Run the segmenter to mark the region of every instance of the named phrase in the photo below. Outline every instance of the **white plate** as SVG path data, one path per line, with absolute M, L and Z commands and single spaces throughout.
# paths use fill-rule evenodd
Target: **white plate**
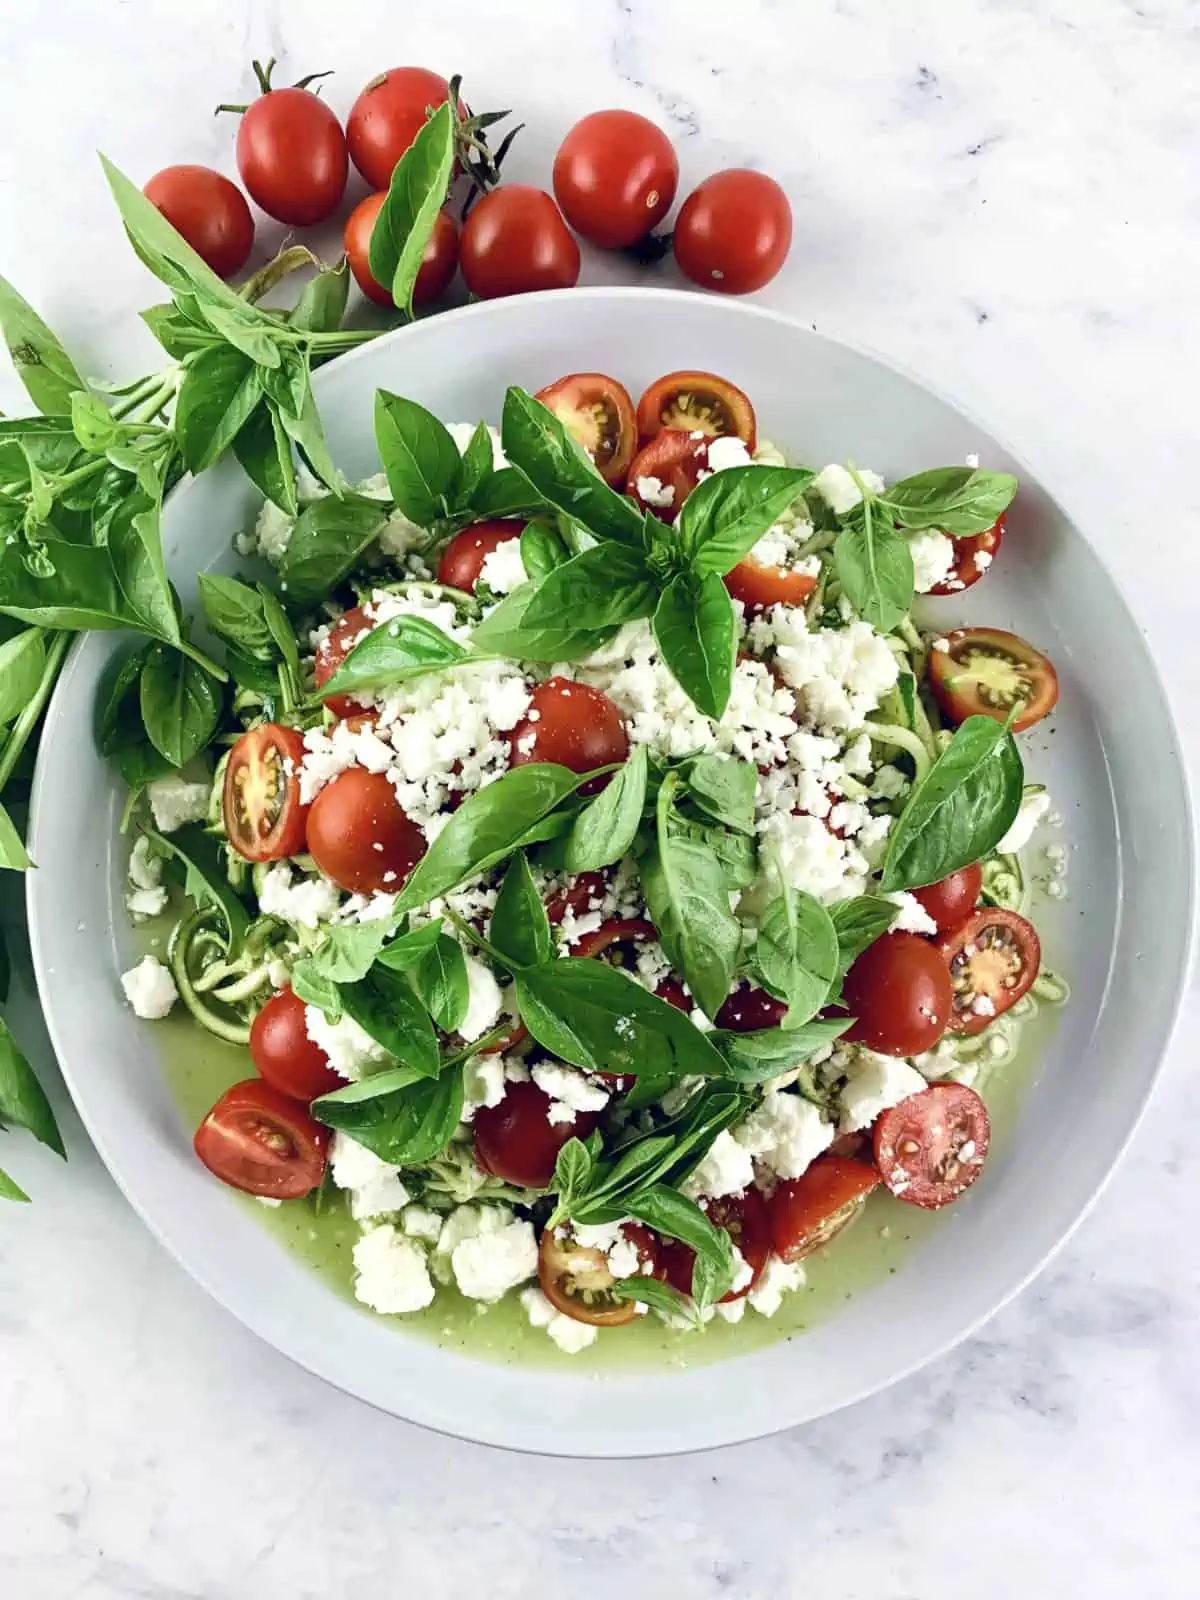
M 968 598 L 940 603 L 948 624 L 966 616 L 1017 629 L 1050 652 L 1061 674 L 1062 713 L 1024 741 L 1033 774 L 1050 784 L 1071 847 L 1070 898 L 1048 925 L 1049 955 L 1074 992 L 1014 1137 L 995 1155 L 983 1180 L 900 1272 L 803 1337 L 728 1362 L 664 1374 L 604 1375 L 602 1396 L 584 1369 L 565 1372 L 487 1365 L 412 1337 L 343 1303 L 204 1173 L 158 1067 L 155 1027 L 137 1021 L 123 1003 L 117 977 L 129 954 L 116 827 L 123 796 L 93 746 L 97 686 L 121 639 L 95 634 L 75 648 L 49 713 L 36 777 L 28 897 L 33 952 L 49 1028 L 66 1080 L 99 1151 L 138 1212 L 191 1274 L 259 1335 L 318 1375 L 397 1415 L 446 1432 L 506 1446 L 580 1456 L 648 1455 L 741 1441 L 824 1414 L 881 1388 L 963 1338 L 1027 1280 L 1077 1223 L 1127 1142 L 1151 1090 L 1174 1021 L 1186 967 L 1192 920 L 1192 832 L 1176 734 L 1146 646 L 1109 574 L 1045 488 L 993 437 L 953 405 L 884 362 L 773 315 L 717 298 L 650 290 L 591 289 L 488 303 L 441 315 L 349 354 L 318 375 L 316 389 L 334 456 L 352 479 L 377 469 L 371 409 L 378 386 L 415 398 L 447 420 L 497 419 L 507 384 L 536 388 L 570 370 L 611 370 L 635 393 L 669 369 L 700 367 L 723 373 L 752 395 L 763 432 L 796 459 L 818 464 L 850 455 L 891 477 L 980 454 L 986 466 L 1016 470 L 1022 485 L 997 569 Z M 191 611 L 198 569 L 235 566 L 229 539 L 253 517 L 256 495 L 232 462 L 180 487 L 164 518 L 168 564 Z

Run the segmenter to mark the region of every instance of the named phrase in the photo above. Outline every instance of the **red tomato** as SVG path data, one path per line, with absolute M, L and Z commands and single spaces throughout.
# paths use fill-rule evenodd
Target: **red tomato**
M 243 113 L 236 141 L 236 160 L 245 188 L 260 207 L 279 222 L 305 227 L 322 221 L 338 207 L 345 188 L 348 170 L 346 139 L 336 116 L 323 100 L 303 87 L 269 89 Z
M 760 172 L 733 168 L 710 176 L 687 197 L 679 213 L 673 236 L 673 249 L 679 269 L 695 283 L 724 293 L 743 294 L 759 290 L 778 274 L 787 256 L 792 238 L 792 213 L 786 194 L 776 182 Z
M 413 307 L 425 306 L 439 299 L 454 277 L 458 262 L 458 228 L 453 218 L 443 210 L 438 212 L 413 288 Z M 377 217 L 386 199 L 386 192 L 378 192 L 365 197 L 351 212 L 344 229 L 344 247 L 352 272 L 362 292 L 378 304 L 390 306 L 394 304 L 390 290 L 379 283 L 371 273 L 369 262 L 370 241 Z
M 414 66 L 387 70 L 368 83 L 353 104 L 346 124 L 346 138 L 352 162 L 373 190 L 387 190 L 395 166 L 413 142 L 431 112 L 450 99 L 449 82 L 435 72 Z M 461 103 L 458 112 L 461 121 L 468 113 Z
M 976 583 L 984 574 L 1000 547 L 1007 515 L 1002 512 L 995 524 L 989 529 L 978 535 L 954 539 L 956 563 L 946 578 L 927 592 L 932 595 L 945 596 L 960 592 Z M 981 562 L 976 558 L 981 556 L 986 558 Z
M 302 1198 L 319 1185 L 323 1178 L 329 1130 L 313 1119 L 306 1109 L 274 1086 L 257 1078 L 236 1084 L 219 1099 L 206 1116 L 195 1134 L 194 1149 L 201 1162 L 224 1183 L 251 1194 L 278 1199 Z
M 622 488 L 636 447 L 636 425 L 632 400 L 626 389 L 614 379 L 600 373 L 578 373 L 570 375 L 539 391 L 535 397 L 558 417 L 572 436 L 589 454 L 604 480 L 613 487 Z
M 748 612 L 752 613 L 766 609 L 778 604 L 793 606 L 801 605 L 816 588 L 817 578 L 801 571 L 770 567 L 748 557 L 742 560 L 725 575 L 723 581 L 732 597 L 742 602 Z
M 629 753 L 629 742 L 620 710 L 605 694 L 585 684 L 555 676 L 535 687 L 527 713 L 510 735 L 513 767 L 533 762 L 557 763 L 577 773 L 586 773 L 602 766 L 625 762 Z
M 953 931 L 970 917 L 978 902 L 982 887 L 982 867 L 977 863 L 952 873 L 938 882 L 912 891 L 914 896 L 937 925 L 937 931 L 942 934 Z
M 526 527 L 524 522 L 511 519 L 497 519 L 477 523 L 462 530 L 449 541 L 440 558 L 437 575 L 439 583 L 473 594 L 487 557 L 500 545 L 520 536 Z
M 682 983 L 674 977 L 666 977 L 657 986 L 654 991 L 657 997 L 665 1000 L 677 1009 L 690 1015 L 695 1009 L 695 1003 L 687 993 Z
M 705 1202 L 704 1207 L 710 1220 L 727 1231 L 751 1270 L 752 1276 L 742 1287 L 730 1290 L 722 1299 L 722 1304 L 743 1298 L 758 1281 L 771 1250 L 771 1227 L 766 1204 L 758 1190 L 751 1188 L 738 1195 Z M 664 1240 L 661 1258 L 667 1281 L 682 1293 L 691 1295 L 695 1253 L 691 1248 L 679 1241 Z
M 948 1026 L 953 1033 L 971 1035 L 979 1033 L 996 1017 L 1010 1009 L 1030 988 L 1040 969 L 1040 942 L 1034 927 L 1016 912 L 985 907 L 938 940 L 936 948 L 948 965 L 954 999 Z
M 700 481 L 700 473 L 707 469 L 708 445 L 706 440 L 694 440 L 685 432 L 665 429 L 639 451 L 630 465 L 626 491 L 640 508 L 669 523 L 675 520 L 684 502 Z M 667 489 L 671 490 L 666 505 L 658 502 Z
M 768 1203 L 774 1251 L 786 1262 L 796 1262 L 824 1246 L 858 1215 L 865 1197 L 880 1183 L 879 1175 L 869 1163 L 827 1153 L 818 1158 L 800 1177 L 780 1183 Z
M 469 214 L 461 235 L 461 266 L 468 288 L 482 300 L 540 290 L 573 287 L 578 280 L 581 262 L 578 245 L 567 228 L 552 197 L 544 191 L 528 185 L 508 184 L 484 194 Z
M 370 773 L 361 767 L 349 767 L 320 790 L 310 809 L 307 834 L 308 849 L 322 872 L 345 890 L 358 893 L 397 892 L 427 848 L 424 834 L 400 807 L 393 787 L 384 773 Z
M 318 691 L 331 679 L 353 647 L 375 627 L 374 619 L 363 606 L 355 606 L 344 612 L 317 648 L 314 666 L 314 683 Z M 329 696 L 324 703 L 335 718 L 345 718 L 362 709 L 363 703 L 347 694 Z
M 229 755 L 223 786 L 223 822 L 229 843 L 241 856 L 252 861 L 278 860 L 303 852 L 310 807 L 301 804 L 299 774 L 305 751 L 302 736 L 293 728 L 267 722 L 240 736 Z
M 973 1090 L 957 1083 L 943 1081 L 906 1099 L 882 1113 L 874 1128 L 875 1161 L 884 1184 L 896 1199 L 928 1209 L 936 1209 L 956 1199 L 980 1176 L 990 1143 L 990 1124 L 985 1104 Z
M 305 1003 L 288 987 L 273 995 L 258 1013 L 251 1027 L 249 1046 L 254 1064 L 264 1080 L 284 1094 L 306 1103 L 343 1085 L 344 1081 L 332 1070 L 325 1052 L 309 1037 L 305 1026 Z
M 600 1119 L 596 1113 L 577 1111 L 572 1123 L 550 1123 L 548 1115 L 553 1102 L 533 1081 L 508 1084 L 504 1098 L 495 1106 L 478 1108 L 473 1122 L 475 1159 L 482 1170 L 518 1186 L 543 1189 L 551 1183 L 559 1150 L 571 1137 L 586 1139 Z
M 606 877 L 602 872 L 591 871 L 578 874 L 570 884 L 556 891 L 546 902 L 547 916 L 551 926 L 560 926 L 568 910 L 577 916 L 601 903 L 606 889 Z
M 931 649 L 928 658 L 928 679 L 933 696 L 948 719 L 957 725 L 973 714 L 983 714 L 1004 722 L 1016 705 L 1023 708 L 1012 723 L 1012 732 L 1019 733 L 1035 725 L 1052 710 L 1058 699 L 1058 678 L 1052 662 L 1021 637 L 1004 630 L 978 627 L 957 629 L 946 636 L 946 649 Z
M 733 1032 L 751 1032 L 779 1025 L 788 1009 L 786 1003 L 776 999 L 763 989 L 742 982 L 726 999 L 714 1019 L 717 1027 Z
M 538 1276 L 541 1289 L 557 1310 L 577 1321 L 596 1326 L 622 1326 L 632 1322 L 636 1314 L 635 1302 L 614 1298 L 611 1293 L 615 1278 L 605 1251 L 579 1245 L 572 1236 L 569 1223 L 560 1228 L 543 1230 L 539 1252 Z M 621 1225 L 623 1237 L 638 1251 L 638 1274 L 652 1276 L 657 1274 L 659 1250 L 655 1234 L 640 1224 L 632 1222 Z
M 584 958 L 597 958 L 613 947 L 628 943 L 634 944 L 658 941 L 658 934 L 653 924 L 643 919 L 620 919 L 614 918 L 603 924 L 600 928 L 582 936 L 574 946 L 573 955 Z
M 699 432 L 708 438 L 736 435 L 751 452 L 756 444 L 756 421 L 754 409 L 747 395 L 730 382 L 712 373 L 700 371 L 676 371 L 660 377 L 641 396 L 637 409 L 638 438 L 645 444 L 667 428 L 691 434 Z
M 601 248 L 617 249 L 635 244 L 665 216 L 674 200 L 679 174 L 678 160 L 670 140 L 654 123 L 633 111 L 605 110 L 586 115 L 568 132 L 556 156 L 553 171 L 554 191 L 565 217 L 575 231 Z
M 175 165 L 158 172 L 143 188 L 146 196 L 216 274 L 226 279 L 244 267 L 254 243 L 254 225 L 250 210 L 240 190 L 227 177 L 205 166 Z
M 905 932 L 886 934 L 855 959 L 846 976 L 843 990 L 846 1010 L 857 1019 L 844 1037 L 886 1055 L 911 1056 L 931 1049 L 944 1034 L 952 1010 L 952 994 L 948 968 L 936 948 L 924 938 Z

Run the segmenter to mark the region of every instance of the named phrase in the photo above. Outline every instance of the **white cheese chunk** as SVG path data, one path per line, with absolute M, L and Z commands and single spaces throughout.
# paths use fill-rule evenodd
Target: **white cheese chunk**
M 122 974 L 121 984 L 128 1001 L 137 1016 L 147 1020 L 160 1020 L 168 1015 L 178 997 L 178 992 L 170 971 L 155 956 L 147 954 L 138 965 Z
M 799 1263 L 789 1265 L 772 1253 L 768 1257 L 758 1282 L 749 1292 L 746 1298 L 753 1309 L 759 1314 L 766 1317 L 774 1316 L 780 1309 L 784 1295 L 802 1287 L 806 1280 L 804 1269 Z
M 305 1026 L 308 1037 L 325 1052 L 334 1071 L 350 1080 L 356 1080 L 387 1060 L 388 1054 L 350 1015 L 344 1015 L 336 1022 L 331 1021 L 317 1006 L 305 1005 Z
M 577 1354 L 595 1342 L 598 1331 L 597 1327 L 574 1320 L 557 1311 L 539 1288 L 532 1287 L 522 1292 L 520 1299 L 532 1326 L 546 1331 L 549 1336 L 564 1353 Z
M 521 554 L 521 541 L 519 536 L 500 543 L 486 556 L 480 574 L 481 581 L 496 594 L 506 595 L 528 580 Z
M 469 954 L 465 957 L 468 981 L 468 1009 L 458 1031 L 468 1043 L 472 1043 L 497 1025 L 503 1010 L 503 996 L 499 983 L 489 968 L 475 956 Z
M 813 479 L 810 488 L 818 494 L 837 515 L 844 515 L 860 503 L 862 495 L 851 473 L 841 464 L 833 463 L 824 467 Z M 876 473 L 868 469 L 856 469 L 859 477 L 870 493 L 879 493 L 884 487 L 884 480 Z
M 425 1253 L 420 1244 L 398 1232 L 390 1223 L 365 1230 L 353 1248 L 353 1262 L 356 1272 L 355 1293 L 358 1300 L 381 1314 L 404 1314 L 421 1310 L 433 1301 L 435 1288 L 429 1272 Z
M 892 923 L 892 931 L 901 931 L 930 936 L 938 934 L 938 925 L 915 896 L 904 890 L 888 894 L 883 897 L 899 908 L 899 914 Z
M 321 877 L 295 874 L 285 861 L 271 866 L 264 876 L 258 897 L 260 911 L 265 915 L 277 916 L 286 922 L 315 929 L 320 922 L 333 916 L 339 905 L 339 891 L 331 882 Z
M 839 1123 L 839 1133 L 853 1132 L 871 1126 L 882 1112 L 926 1088 L 925 1078 L 902 1058 L 883 1055 L 861 1048 L 854 1053 L 850 1063 L 849 1078 L 840 1095 L 841 1117 Z
M 703 1159 L 682 1187 L 684 1195 L 694 1199 L 702 1197 L 717 1198 L 741 1193 L 754 1183 L 753 1162 L 749 1151 L 725 1129 L 716 1138 Z
M 351 1193 L 351 1215 L 358 1221 L 399 1211 L 408 1204 L 410 1196 L 399 1176 L 399 1168 L 383 1161 L 371 1151 L 341 1131 L 334 1134 L 330 1149 L 330 1171 L 335 1185 Z
M 998 852 L 1004 854 L 1014 854 L 1020 851 L 1029 841 L 1037 827 L 1050 809 L 1049 795 L 1043 790 L 1023 795 L 1017 815 L 1006 833 L 996 846 Z
M 147 794 L 156 829 L 162 833 L 171 833 L 190 823 L 206 820 L 212 785 L 204 782 L 191 782 L 175 775 L 153 780 L 147 787 Z
M 525 1282 L 537 1272 L 538 1247 L 532 1224 L 522 1219 L 512 1218 L 489 1230 L 461 1240 L 451 1252 L 451 1262 L 458 1289 L 469 1298 L 491 1302 L 499 1299 L 509 1290 Z
M 955 542 L 941 531 L 931 530 L 913 535 L 909 540 L 909 547 L 913 562 L 916 593 L 926 593 L 948 579 L 956 564 Z
M 798 1094 L 784 1091 L 772 1091 L 765 1095 L 762 1102 L 743 1122 L 733 1129 L 733 1137 L 767 1171 L 782 1179 L 798 1178 L 819 1154 L 832 1143 L 835 1133 L 833 1125 L 824 1120 L 818 1108 Z

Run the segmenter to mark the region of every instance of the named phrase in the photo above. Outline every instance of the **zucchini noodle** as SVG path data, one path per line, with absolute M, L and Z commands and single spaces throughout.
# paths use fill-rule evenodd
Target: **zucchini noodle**
M 981 895 L 984 903 L 1024 915 L 1027 911 L 1030 896 L 1028 884 L 1018 855 L 994 854 L 983 862 Z
M 873 741 L 900 749 L 911 756 L 914 763 L 916 781 L 920 783 L 932 765 L 930 753 L 919 736 L 911 730 L 897 724 L 877 723 L 867 720 L 864 729 Z
M 230 1008 L 215 1009 L 197 988 L 197 981 L 202 982 L 207 971 L 215 962 L 224 965 L 228 952 L 228 940 L 216 910 L 207 908 L 192 913 L 181 921 L 172 932 L 168 947 L 168 963 L 181 999 L 196 1020 L 210 1033 L 234 1044 L 248 1045 L 250 1036 L 250 1021 Z

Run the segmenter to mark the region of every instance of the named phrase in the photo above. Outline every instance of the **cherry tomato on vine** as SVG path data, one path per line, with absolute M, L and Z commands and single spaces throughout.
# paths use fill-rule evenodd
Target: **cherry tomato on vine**
M 686 198 L 676 221 L 673 239 L 674 256 L 683 274 L 697 284 L 728 294 L 746 294 L 760 289 L 778 274 L 787 256 L 792 238 L 792 213 L 786 194 L 772 178 L 748 169 L 731 169 L 710 176 Z
M 512 767 L 534 762 L 557 763 L 579 774 L 627 760 L 630 745 L 621 712 L 611 699 L 590 685 L 556 676 L 538 685 L 533 691 L 528 711 L 510 735 Z M 597 787 L 606 780 L 597 779 Z
M 221 1097 L 204 1118 L 194 1138 L 194 1149 L 201 1162 L 222 1182 L 251 1194 L 278 1199 L 302 1198 L 318 1186 L 323 1177 L 330 1131 L 319 1123 L 297 1101 L 261 1079 L 249 1079 L 234 1086 Z
M 276 723 L 265 723 L 243 734 L 233 746 L 226 767 L 222 798 L 224 827 L 230 845 L 244 858 L 257 862 L 282 859 L 304 851 L 309 807 L 301 803 L 299 772 L 306 751 L 299 731 Z
M 458 263 L 458 227 L 454 220 L 444 209 L 437 214 L 413 288 L 413 303 L 415 307 L 427 305 L 439 299 L 454 278 Z M 366 196 L 351 213 L 344 228 L 344 248 L 355 279 L 363 293 L 376 303 L 389 306 L 394 304 L 390 290 L 379 283 L 370 272 L 369 255 L 371 236 L 379 213 L 386 199 L 386 192 Z
M 952 873 L 934 884 L 912 890 L 914 896 L 937 925 L 938 934 L 945 934 L 957 928 L 971 916 L 978 902 L 982 887 L 982 867 L 977 863 Z
M 469 290 L 480 298 L 488 299 L 547 289 L 569 288 L 578 281 L 581 261 L 578 245 L 569 231 L 553 198 L 544 191 L 528 185 L 510 184 L 491 190 L 478 201 L 464 223 L 460 246 L 461 267 Z
M 758 1190 L 751 1188 L 738 1195 L 708 1201 L 705 1206 L 710 1222 L 728 1232 L 750 1269 L 752 1275 L 742 1286 L 725 1293 L 721 1303 L 728 1303 L 744 1297 L 754 1286 L 761 1275 L 771 1249 L 771 1226 L 766 1204 Z M 665 1240 L 660 1257 L 667 1281 L 682 1293 L 691 1294 L 695 1252 L 681 1241 Z
M 236 144 L 238 170 L 249 194 L 262 209 L 278 221 L 297 226 L 309 226 L 325 220 L 339 205 L 346 185 L 348 162 L 346 141 L 339 120 L 327 104 L 302 84 L 278 89 L 270 85 L 271 63 L 264 71 L 256 61 L 255 68 L 263 93 L 246 108 L 228 106 L 217 109 L 242 111 Z
M 869 1163 L 826 1153 L 817 1158 L 800 1177 L 779 1183 L 768 1203 L 774 1251 L 786 1262 L 796 1262 L 824 1246 L 857 1216 L 866 1197 L 880 1182 L 879 1173 Z
M 927 940 L 907 932 L 885 934 L 854 960 L 846 976 L 843 989 L 846 1010 L 856 1019 L 845 1036 L 848 1041 L 861 1043 L 885 1055 L 911 1056 L 931 1049 L 944 1034 L 953 1007 L 949 969 L 937 948 Z
M 636 1314 L 635 1302 L 614 1297 L 610 1291 L 616 1280 L 607 1255 L 598 1248 L 580 1245 L 571 1235 L 570 1224 L 560 1229 L 545 1228 L 540 1243 L 538 1273 L 541 1289 L 557 1310 L 577 1321 L 596 1326 L 622 1326 L 632 1322 Z M 635 1222 L 622 1224 L 621 1232 L 626 1243 L 634 1247 L 637 1257 L 636 1275 L 657 1276 L 659 1251 L 657 1238 L 649 1229 Z
M 143 193 L 219 277 L 227 278 L 237 273 L 246 263 L 254 243 L 254 222 L 243 194 L 229 179 L 208 167 L 184 164 L 165 168 L 148 181 Z
M 674 522 L 684 502 L 700 481 L 700 474 L 707 468 L 708 440 L 693 440 L 688 433 L 667 428 L 639 450 L 629 467 L 626 491 L 639 507 L 666 522 Z
M 563 378 L 539 391 L 535 397 L 556 415 L 576 441 L 588 452 L 602 477 L 612 487 L 623 488 L 636 447 L 636 424 L 631 396 L 619 382 L 601 373 L 577 373 Z
M 1034 926 L 1018 914 L 1001 908 L 984 907 L 941 938 L 935 946 L 949 967 L 953 999 L 948 1029 L 955 1034 L 976 1035 L 1015 1004 L 1027 992 L 1039 973 L 1041 955 L 1040 942 Z
M 308 849 L 322 872 L 342 888 L 354 893 L 397 892 L 427 848 L 424 833 L 399 805 L 393 786 L 384 773 L 371 773 L 360 767 L 348 767 L 320 790 L 310 808 L 307 832 Z
M 346 135 L 350 158 L 367 183 L 377 190 L 387 190 L 393 170 L 427 120 L 427 115 L 451 98 L 449 81 L 432 71 L 417 67 L 398 67 L 378 75 L 358 95 L 347 118 Z M 467 108 L 460 103 L 458 110 L 460 120 L 467 118 Z
M 305 1018 L 305 1003 L 288 987 L 272 995 L 255 1017 L 251 1027 L 249 1046 L 252 1060 L 263 1079 L 284 1094 L 306 1103 L 343 1085 L 344 1081 L 331 1067 L 326 1052 L 308 1036 Z
M 553 189 L 567 221 L 576 232 L 602 248 L 617 249 L 635 244 L 665 216 L 674 200 L 680 168 L 671 141 L 655 124 L 639 114 L 624 110 L 601 110 L 585 116 L 569 130 L 554 160 Z
M 927 1209 L 936 1209 L 957 1199 L 981 1174 L 990 1141 L 990 1122 L 984 1102 L 973 1090 L 959 1083 L 936 1083 L 883 1112 L 874 1128 L 874 1155 L 882 1181 L 896 1199 Z
M 475 1159 L 482 1170 L 519 1186 L 542 1189 L 551 1182 L 559 1149 L 572 1137 L 586 1139 L 599 1120 L 597 1113 L 576 1111 L 574 1121 L 550 1123 L 551 1098 L 532 1081 L 510 1083 L 502 1100 L 495 1106 L 478 1108 L 473 1123 Z
M 1046 716 L 1058 701 L 1058 679 L 1052 661 L 1019 636 L 1004 630 L 978 627 L 955 630 L 946 636 L 946 648 L 931 649 L 928 659 L 928 678 L 933 696 L 948 719 L 956 725 L 977 713 L 1004 722 L 1016 705 L 1022 707 L 1012 724 L 1013 733 L 1025 731 Z
M 753 451 L 756 441 L 756 419 L 753 406 L 746 394 L 730 382 L 710 372 L 681 370 L 665 374 L 648 387 L 639 400 L 637 408 L 637 422 L 640 441 L 645 444 L 667 428 L 690 434 L 699 433 L 708 438 L 734 436 L 741 439 L 748 451 Z
M 1001 544 L 1007 515 L 1002 513 L 994 525 L 978 535 L 954 539 L 955 565 L 944 579 L 927 592 L 934 596 L 945 596 L 958 593 L 976 583 L 990 566 Z

